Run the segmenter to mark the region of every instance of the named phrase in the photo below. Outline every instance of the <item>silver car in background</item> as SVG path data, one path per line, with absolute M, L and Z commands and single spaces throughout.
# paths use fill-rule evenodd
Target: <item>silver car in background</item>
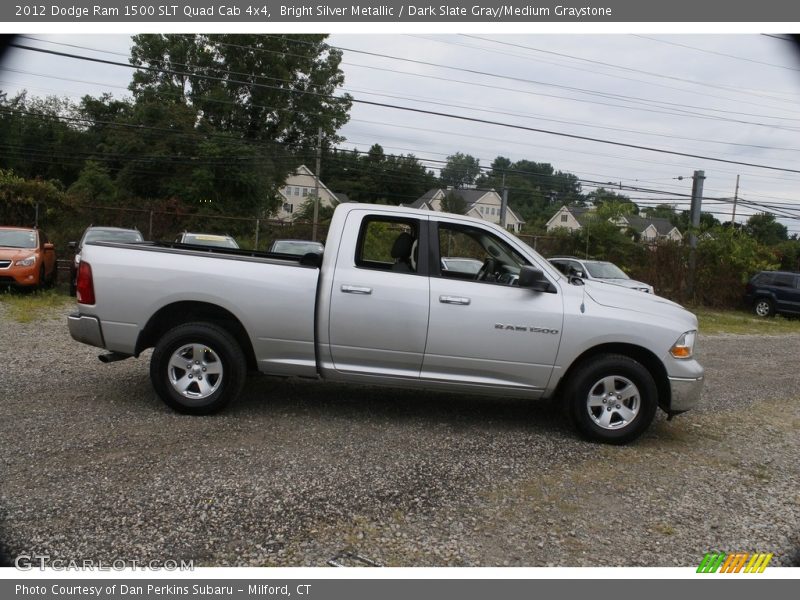
M 548 261 L 566 275 L 576 275 L 584 279 L 603 282 L 648 293 L 654 294 L 654 289 L 652 285 L 632 279 L 616 265 L 607 261 L 580 259 L 573 257 L 553 257 Z

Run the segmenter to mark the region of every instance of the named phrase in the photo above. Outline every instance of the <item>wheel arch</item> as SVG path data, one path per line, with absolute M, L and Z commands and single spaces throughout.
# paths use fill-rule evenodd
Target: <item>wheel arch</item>
M 658 394 L 658 405 L 664 412 L 669 412 L 671 397 L 671 389 L 666 368 L 660 359 L 648 349 L 634 344 L 620 343 L 606 343 L 589 348 L 577 357 L 568 368 L 559 381 L 555 393 L 560 394 L 579 366 L 597 355 L 614 354 L 625 356 L 638 362 L 644 366 L 653 377 Z
M 165 306 L 158 310 L 149 320 L 138 336 L 134 354 L 138 357 L 141 352 L 150 347 L 154 347 L 163 334 L 176 326 L 193 322 L 208 322 L 213 323 L 223 328 L 234 337 L 245 355 L 248 369 L 257 370 L 257 363 L 252 343 L 246 330 L 239 319 L 232 313 L 226 309 L 211 303 L 196 301 L 179 301 Z

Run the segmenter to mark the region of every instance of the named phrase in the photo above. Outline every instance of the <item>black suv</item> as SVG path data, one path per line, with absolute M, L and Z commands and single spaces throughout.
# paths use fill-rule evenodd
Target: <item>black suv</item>
M 745 296 L 746 303 L 753 308 L 756 315 L 763 317 L 771 316 L 777 313 L 794 314 L 800 314 L 800 273 L 783 271 L 762 271 L 755 275 L 746 285 Z

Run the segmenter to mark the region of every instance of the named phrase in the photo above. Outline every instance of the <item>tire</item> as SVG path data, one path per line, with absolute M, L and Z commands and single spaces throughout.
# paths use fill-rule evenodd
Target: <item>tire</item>
M 57 282 L 57 278 L 58 270 L 57 263 L 52 270 L 49 278 L 47 278 L 46 285 L 47 288 L 53 288 Z
M 169 407 L 183 414 L 206 415 L 218 412 L 224 408 L 240 394 L 246 375 L 246 361 L 242 349 L 230 333 L 215 324 L 201 322 L 184 324 L 171 329 L 160 338 L 155 347 L 150 364 L 150 375 L 152 384 L 157 394 Z
M 754 302 L 753 306 L 753 310 L 756 315 L 764 318 L 774 316 L 775 310 L 774 303 L 770 299 L 766 298 L 757 298 Z
M 564 399 L 568 413 L 574 425 L 582 436 L 593 441 L 612 444 L 623 444 L 635 440 L 649 427 L 655 415 L 658 403 L 657 387 L 651 374 L 642 364 L 626 356 L 613 354 L 605 354 L 592 357 L 577 367 L 566 388 Z
M 46 289 L 47 285 L 46 273 L 44 264 L 42 264 L 39 271 L 39 276 L 37 285 L 35 289 L 41 290 Z

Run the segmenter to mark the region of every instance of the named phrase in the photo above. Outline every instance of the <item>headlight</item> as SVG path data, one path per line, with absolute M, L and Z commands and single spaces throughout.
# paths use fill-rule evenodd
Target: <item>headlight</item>
M 696 337 L 696 331 L 688 331 L 681 335 L 681 336 L 670 349 L 670 353 L 674 358 L 681 359 L 687 359 L 692 357 L 694 345 Z
M 34 265 L 36 261 L 36 257 L 37 256 L 33 255 L 24 259 L 16 261 L 14 265 L 19 266 L 28 267 Z

